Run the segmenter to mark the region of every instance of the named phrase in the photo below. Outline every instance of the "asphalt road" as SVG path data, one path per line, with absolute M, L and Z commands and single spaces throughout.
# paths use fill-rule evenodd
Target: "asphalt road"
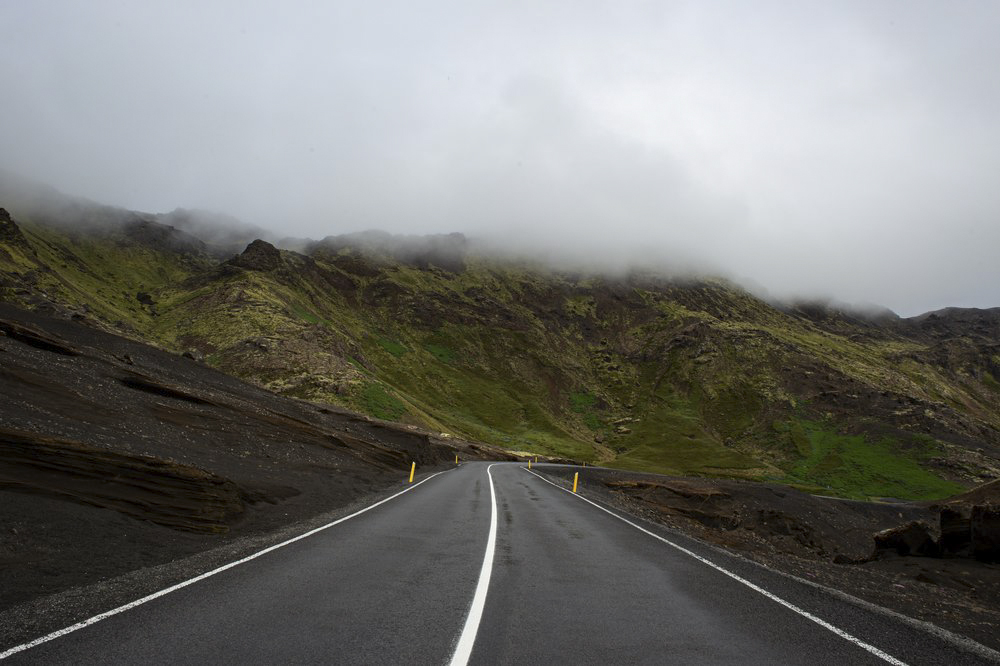
M 702 545 L 670 531 L 630 519 L 633 525 L 513 464 L 470 463 L 434 477 L 355 517 L 110 617 L 9 656 L 10 664 L 233 663 L 441 664 L 468 656 L 471 664 L 591 663 L 596 664 L 992 664 L 920 629 Z M 487 551 L 494 514 L 495 549 Z

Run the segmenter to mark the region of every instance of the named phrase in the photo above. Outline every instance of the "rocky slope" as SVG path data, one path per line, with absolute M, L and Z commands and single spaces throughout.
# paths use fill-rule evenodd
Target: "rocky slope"
M 456 454 L 463 459 L 504 459 L 502 451 L 372 419 L 335 408 L 277 396 L 192 360 L 69 321 L 0 304 L 0 571 L 0 610 L 50 593 L 230 543 L 235 539 L 265 534 L 350 503 L 391 486 L 402 486 L 414 461 L 420 471 L 453 467 Z
M 939 498 L 1000 474 L 1000 310 L 949 309 L 906 320 L 884 312 L 855 312 L 825 304 L 772 304 L 722 280 L 669 278 L 639 271 L 613 276 L 563 272 L 477 253 L 459 234 L 415 239 L 372 233 L 333 237 L 288 251 L 255 239 L 239 255 L 224 258 L 225 248 L 164 223 L 163 218 L 54 197 L 26 197 L 19 188 L 0 188 L 0 200 L 14 215 L 0 219 L 0 299 L 25 307 L 52 312 L 200 358 L 219 369 L 283 394 L 348 407 L 375 416 L 506 447 L 572 457 L 627 469 L 782 481 L 816 492 L 853 497 Z

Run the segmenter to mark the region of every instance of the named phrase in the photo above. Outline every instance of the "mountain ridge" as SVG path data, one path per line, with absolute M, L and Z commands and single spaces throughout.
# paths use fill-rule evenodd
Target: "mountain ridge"
M 779 480 L 824 492 L 853 496 L 941 497 L 1000 473 L 1000 326 L 1000 310 L 945 309 L 903 319 L 888 311 L 815 301 L 773 305 L 722 279 L 666 277 L 639 270 L 614 276 L 555 270 L 480 254 L 459 233 L 415 239 L 370 232 L 329 237 L 289 251 L 257 238 L 238 254 L 224 259 L 199 238 L 140 214 L 114 215 L 102 233 L 75 233 L 29 213 L 17 217 L 25 246 L 1 240 L 0 299 L 77 318 L 179 352 L 197 353 L 213 366 L 283 394 L 334 403 L 369 414 L 505 446 L 641 470 Z

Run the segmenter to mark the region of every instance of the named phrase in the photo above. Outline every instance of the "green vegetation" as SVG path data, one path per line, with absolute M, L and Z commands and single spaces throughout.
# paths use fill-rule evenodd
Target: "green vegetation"
M 596 316 L 596 304 L 592 296 L 576 296 L 565 299 L 565 307 L 567 312 L 578 317 L 592 317 Z
M 592 409 L 596 402 L 596 396 L 586 392 L 574 392 L 569 395 L 571 408 L 577 413 L 585 413 Z
M 789 421 L 774 421 L 773 428 L 775 432 L 785 435 L 785 439 L 790 443 L 793 451 L 799 456 L 804 458 L 810 456 L 813 451 L 812 443 L 801 421 L 797 420 Z
M 788 472 L 790 479 L 813 484 L 826 489 L 832 494 L 861 499 L 876 497 L 890 497 L 916 499 L 936 499 L 960 492 L 963 488 L 958 484 L 943 479 L 920 465 L 941 452 L 939 445 L 930 437 L 914 436 L 904 447 L 896 438 L 886 437 L 875 439 L 860 435 L 845 435 L 833 431 L 828 423 L 803 420 L 789 424 L 790 433 L 797 429 L 805 435 L 809 448 L 804 457 L 790 466 Z
M 982 376 L 982 380 L 984 385 L 991 389 L 995 391 L 1000 392 L 1000 384 L 992 374 L 988 372 L 984 372 Z
M 423 348 L 436 359 L 442 363 L 451 364 L 455 362 L 457 357 L 456 352 L 443 344 L 425 343 Z
M 630 433 L 615 436 L 610 444 L 621 452 L 615 460 L 615 465 L 638 471 L 658 470 L 670 474 L 696 474 L 712 476 L 756 476 L 764 465 L 739 451 L 727 448 L 710 434 L 694 406 L 682 396 L 671 395 L 664 398 L 655 398 L 642 408 L 642 417 L 627 424 Z
M 382 337 L 378 337 L 376 341 L 379 346 L 393 356 L 397 358 L 401 357 L 406 354 L 409 350 L 407 347 L 400 343 L 390 339 Z
M 945 366 L 930 342 L 895 330 L 857 327 L 848 320 L 815 321 L 780 310 L 721 280 L 674 282 L 640 275 L 619 279 L 569 276 L 522 264 L 472 256 L 461 271 L 415 267 L 382 254 L 376 259 L 359 252 L 281 253 L 282 270 L 257 270 L 219 262 L 198 252 L 178 252 L 114 229 L 87 237 L 28 223 L 20 225 L 29 246 L 0 243 L 0 297 L 26 302 L 54 302 L 85 314 L 95 323 L 173 351 L 200 350 L 211 365 L 285 394 L 345 405 L 382 419 L 397 419 L 508 447 L 643 471 L 781 480 L 843 496 L 941 497 L 961 487 L 936 473 L 933 460 L 944 456 L 940 443 L 912 434 L 928 430 L 950 445 L 964 446 L 981 431 L 1000 441 L 995 346 L 957 370 Z M 20 296 L 28 284 L 32 298 Z
M 319 324 L 323 323 L 322 319 L 317 316 L 308 310 L 295 304 L 291 304 L 290 307 L 293 313 L 299 318 L 311 324 Z
M 573 412 L 582 415 L 583 421 L 590 430 L 595 431 L 599 430 L 603 426 L 600 417 L 596 412 L 595 407 L 598 399 L 592 394 L 585 392 L 572 392 L 569 397 L 570 407 Z
M 398 420 L 406 413 L 406 407 L 402 402 L 392 395 L 381 385 L 381 384 L 369 383 L 363 389 L 360 395 L 361 405 L 366 412 L 378 418 L 386 420 Z

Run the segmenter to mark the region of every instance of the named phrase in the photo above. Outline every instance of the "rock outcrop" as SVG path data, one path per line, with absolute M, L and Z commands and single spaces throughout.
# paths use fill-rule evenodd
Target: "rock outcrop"
M 5 208 L 0 208 L 0 243 L 15 246 L 24 249 L 31 249 L 21 230 Z
M 1000 506 L 976 506 L 972 508 L 970 523 L 970 536 L 972 555 L 979 560 L 989 562 L 1000 562 Z
M 940 555 L 940 546 L 932 531 L 932 527 L 924 522 L 912 521 L 903 525 L 878 532 L 874 536 L 876 557 L 890 551 L 902 556 L 914 555 L 934 557 Z
M 993 481 L 972 490 L 934 504 L 930 503 L 924 505 L 938 514 L 938 526 L 932 526 L 924 522 L 911 522 L 874 534 L 875 557 L 890 551 L 903 555 L 934 557 L 970 557 L 983 562 L 1000 562 L 1000 481 Z
M 278 269 L 281 264 L 281 253 L 275 246 L 265 241 L 258 239 L 251 242 L 242 253 L 231 259 L 229 263 L 245 269 L 266 272 Z

